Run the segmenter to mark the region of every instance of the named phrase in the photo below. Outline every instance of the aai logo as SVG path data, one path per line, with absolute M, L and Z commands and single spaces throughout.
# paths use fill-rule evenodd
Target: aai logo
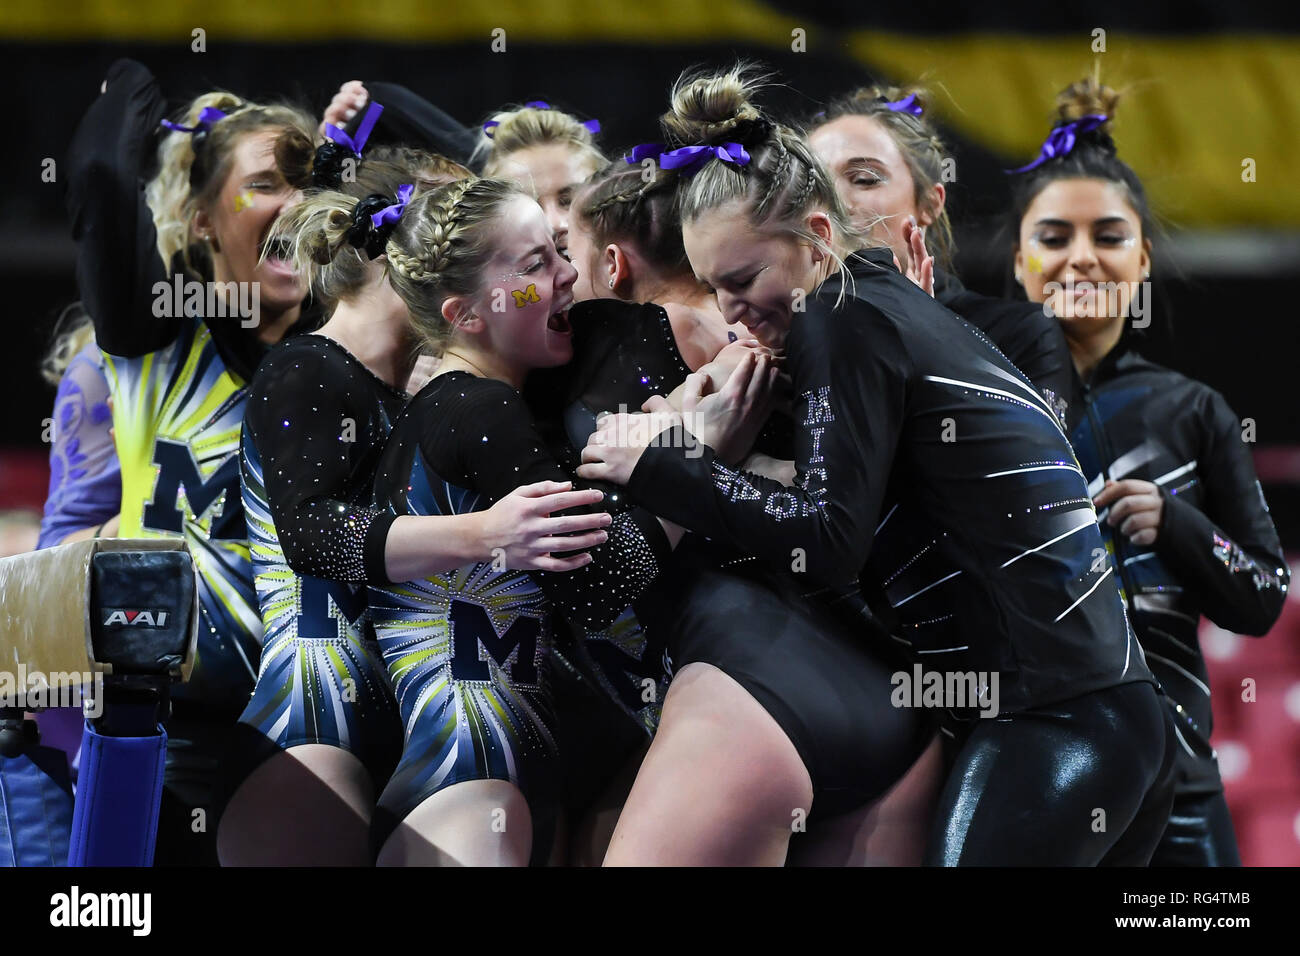
M 165 627 L 168 616 L 168 612 L 164 610 L 148 609 L 112 609 L 105 609 L 107 615 L 102 623 L 106 626 Z

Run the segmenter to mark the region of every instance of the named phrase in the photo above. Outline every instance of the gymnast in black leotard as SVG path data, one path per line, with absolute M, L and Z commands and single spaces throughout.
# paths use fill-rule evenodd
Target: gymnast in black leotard
M 752 86 L 741 71 L 680 81 L 668 123 L 684 143 L 702 145 L 703 165 L 683 194 L 684 240 L 695 273 L 717 289 L 721 311 L 773 347 L 784 344 L 796 392 L 797 480 L 789 485 L 739 470 L 728 427 L 750 386 L 744 365 L 721 392 L 686 405 L 693 433 L 664 413 L 671 426 L 651 443 L 622 440 L 637 424 L 612 415 L 584 451 L 583 477 L 627 482 L 629 495 L 655 512 L 784 567 L 795 557 L 818 583 L 864 586 L 888 631 L 923 665 L 969 679 L 959 702 L 951 689 L 938 701 L 971 718 L 943 795 L 928 858 L 933 863 L 1145 863 L 1155 843 L 1171 798 L 1172 739 L 1154 686 L 1110 576 L 1087 488 L 1053 411 L 1033 387 L 978 331 L 959 321 L 897 273 L 888 249 L 852 254 L 842 207 L 802 138 L 766 120 L 749 102 Z M 663 784 L 683 771 L 679 761 L 722 758 L 725 736 L 709 747 L 702 718 L 718 684 L 705 669 L 686 687 L 679 672 L 665 706 L 661 727 L 614 838 L 644 856 L 665 836 L 656 820 L 680 820 L 677 789 Z M 903 506 L 913 553 L 904 563 L 878 568 L 872 540 L 891 519 L 890 502 Z M 694 734 L 667 737 L 676 699 Z M 899 704 L 923 703 L 918 689 Z
M 674 556 L 665 574 L 610 631 L 582 635 L 574 651 L 596 682 L 653 733 L 663 698 L 644 689 L 666 682 L 669 668 L 705 658 L 757 689 L 752 694 L 778 723 L 812 780 L 814 818 L 802 843 L 820 846 L 825 820 L 863 809 L 899 777 L 916 754 L 922 732 L 917 713 L 889 707 L 889 669 L 824 609 L 805 600 L 794 579 L 772 574 L 732 550 L 690 536 Z M 710 294 L 690 274 L 674 209 L 681 178 L 666 169 L 647 183 L 639 165 L 618 161 L 603 168 L 578 192 L 570 220 L 570 252 L 579 271 L 576 295 L 594 297 L 572 309 L 575 359 L 563 368 L 540 370 L 530 377 L 528 392 L 544 432 L 565 468 L 574 467 L 600 413 L 639 408 L 647 398 L 679 391 L 689 373 L 699 369 L 720 379 L 757 340 L 735 340 Z M 809 808 L 792 817 L 793 808 L 783 808 L 784 830 L 770 830 L 757 839 L 741 813 L 720 828 L 729 836 L 704 849 L 695 862 L 755 862 L 784 860 L 787 842 Z M 886 847 L 844 838 L 837 820 L 837 846 L 817 859 L 878 859 Z M 759 436 L 771 458 L 789 459 L 789 420 L 782 414 Z M 892 814 L 885 826 L 902 831 L 900 814 Z M 919 813 L 912 844 L 923 843 Z M 736 857 L 720 850 L 724 841 L 739 852 Z M 798 858 L 811 858 L 805 846 Z
M 296 252 L 296 270 L 311 281 L 315 298 L 331 315 L 318 334 L 297 337 L 271 351 L 252 380 L 241 445 L 241 483 L 255 580 L 264 628 L 258 677 L 225 769 L 233 795 L 222 816 L 217 847 L 224 865 L 293 864 L 369 864 L 369 824 L 375 798 L 400 754 L 401 728 L 365 612 L 364 580 L 382 577 L 389 550 L 399 561 L 403 529 L 392 535 L 393 516 L 370 507 L 374 467 L 390 425 L 408 399 L 404 388 L 414 352 L 407 330 L 406 308 L 386 284 L 382 262 L 370 264 L 362 250 L 351 250 L 323 266 L 307 252 L 314 233 L 307 204 L 284 213 L 276 228 Z M 288 132 L 277 140 L 276 162 L 288 183 L 313 193 L 336 188 L 356 197 L 394 195 L 403 183 L 420 183 L 426 188 L 469 172 L 436 156 L 384 147 L 366 149 L 365 133 L 316 145 L 302 132 Z M 342 160 L 350 157 L 356 165 L 345 182 Z M 388 111 L 371 103 L 369 120 Z M 430 542 L 448 539 L 427 529 Z
M 655 574 L 669 547 L 669 531 L 644 511 L 620 513 L 599 537 L 605 543 L 578 560 L 556 556 L 527 565 L 544 573 L 529 573 L 509 554 L 468 554 L 459 566 L 441 572 L 388 566 L 381 580 L 370 580 L 371 619 L 400 711 L 406 738 L 401 760 L 378 802 L 376 829 L 380 864 L 422 862 L 519 863 L 546 858 L 560 785 L 558 754 L 565 744 L 553 721 L 551 611 L 553 607 L 581 629 L 606 627 Z M 389 281 L 409 310 L 414 329 L 443 354 L 438 374 L 398 416 L 375 474 L 376 505 L 403 522 L 442 516 L 474 520 L 521 483 L 564 482 L 566 477 L 545 448 L 516 389 L 530 368 L 561 363 L 570 357 L 567 314 L 574 271 L 557 253 L 540 207 L 516 187 L 498 181 L 468 179 L 416 196 L 401 193 L 386 209 L 373 211 L 341 194 L 317 198 L 323 242 L 330 250 L 342 246 L 350 234 L 384 253 Z M 583 540 L 565 535 L 593 523 L 586 513 L 548 518 L 543 551 L 566 552 Z M 394 223 L 390 237 L 372 234 Z

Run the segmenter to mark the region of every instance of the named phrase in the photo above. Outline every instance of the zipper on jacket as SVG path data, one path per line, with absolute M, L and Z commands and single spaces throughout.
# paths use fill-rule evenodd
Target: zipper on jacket
M 1084 404 L 1093 435 L 1093 440 L 1099 452 L 1103 480 L 1110 478 L 1109 470 L 1112 460 L 1110 447 L 1099 416 L 1095 411 L 1091 384 L 1083 384 Z M 1136 595 L 1124 564 L 1126 547 L 1123 542 L 1123 536 L 1117 526 L 1109 530 L 1113 545 L 1116 568 L 1131 615 L 1133 608 L 1133 602 Z

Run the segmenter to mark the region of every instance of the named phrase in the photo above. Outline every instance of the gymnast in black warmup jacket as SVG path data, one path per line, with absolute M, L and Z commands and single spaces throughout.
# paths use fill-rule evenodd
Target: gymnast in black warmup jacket
M 893 812 L 875 802 L 906 770 L 924 744 L 926 728 L 921 713 L 889 706 L 891 668 L 823 606 L 800 593 L 804 580 L 762 566 L 726 545 L 688 536 L 657 580 L 611 629 L 583 634 L 573 648 L 580 667 L 645 730 L 654 733 L 662 706 L 662 691 L 685 642 L 707 642 L 737 630 L 748 635 L 747 654 L 728 659 L 732 669 L 753 668 L 753 661 L 781 658 L 785 668 L 757 699 L 789 739 L 814 789 L 813 820 L 804 820 L 781 807 L 781 828 L 755 826 L 763 814 L 753 801 L 727 819 L 711 844 L 666 851 L 661 862 L 681 864 L 883 861 L 919 860 L 927 800 L 909 801 L 906 813 Z M 618 160 L 600 169 L 576 195 L 569 228 L 570 251 L 580 274 L 573 291 L 581 301 L 569 312 L 574 329 L 574 360 L 562 367 L 533 372 L 527 392 L 543 434 L 566 470 L 574 470 L 600 413 L 639 408 L 651 396 L 677 394 L 692 371 L 701 371 L 719 384 L 757 340 L 739 338 L 718 313 L 715 299 L 690 274 L 675 208 L 682 175 L 664 168 L 648 183 L 634 157 L 631 163 Z M 758 438 L 756 460 L 791 459 L 793 430 L 788 415 L 776 412 Z M 838 674 L 845 694 L 822 694 L 817 680 L 820 673 Z M 627 506 L 621 488 L 609 486 L 612 507 Z M 930 790 L 937 790 L 938 761 L 928 761 Z M 604 853 L 604 840 L 590 840 L 592 856 Z M 625 787 L 608 795 L 614 807 L 625 797 Z M 600 761 L 594 754 L 586 760 L 590 773 Z M 861 754 L 857 760 L 838 759 L 846 752 Z M 791 834 L 805 829 L 807 835 L 791 843 Z
M 1059 95 L 1051 143 L 1073 132 L 1073 147 L 1041 160 L 1013 180 L 1016 276 L 1030 301 L 1057 315 L 1074 357 L 1068 432 L 1102 518 L 1103 536 L 1128 603 L 1128 612 L 1152 670 L 1166 692 L 1178 738 L 1176 794 L 1169 824 L 1153 857 L 1152 866 L 1240 865 L 1239 856 L 1210 735 L 1213 727 L 1209 678 L 1197 637 L 1201 614 L 1234 633 L 1264 635 L 1280 616 L 1289 583 L 1289 571 L 1236 414 L 1213 388 L 1144 359 L 1138 352 L 1143 329 L 1150 321 L 1151 295 L 1135 295 L 1151 272 L 1150 214 L 1141 181 L 1117 155 L 1109 133 L 1119 95 L 1093 78 L 1073 84 Z
M 610 416 L 584 451 L 583 477 L 627 483 L 630 496 L 662 517 L 788 568 L 800 559 L 813 581 L 848 587 L 858 580 L 915 659 L 945 672 L 974 673 L 977 698 L 944 702 L 969 719 L 941 801 L 927 860 L 936 864 L 1145 864 L 1160 834 L 1172 796 L 1172 735 L 1156 687 L 1129 626 L 1105 555 L 1086 484 L 1054 414 L 1034 388 L 977 330 L 956 320 L 894 269 L 890 250 L 869 250 L 851 257 L 842 209 L 806 142 L 767 120 L 749 102 L 752 85 L 741 71 L 683 80 L 666 119 L 682 141 L 712 153 L 681 198 L 685 246 L 696 274 L 718 291 L 719 307 L 772 347 L 784 344 L 795 391 L 797 480 L 793 486 L 732 467 L 738 457 L 728 444 L 737 411 L 746 412 L 755 363 L 743 363 L 718 395 L 684 400 L 684 418 L 694 432 L 666 412 L 648 428 L 626 416 Z M 652 854 L 688 814 L 682 802 L 708 799 L 680 783 L 692 764 L 707 761 L 726 813 L 728 753 L 737 728 L 710 715 L 744 698 L 712 668 L 680 669 L 668 695 L 660 728 L 615 834 L 611 853 L 621 850 L 629 860 Z M 890 519 L 889 501 L 906 506 L 913 558 L 886 575 L 872 566 L 872 539 Z M 691 663 L 736 653 L 723 641 L 697 651 Z M 654 441 L 626 441 L 640 424 Z M 730 635 L 730 645 L 744 647 L 744 635 Z

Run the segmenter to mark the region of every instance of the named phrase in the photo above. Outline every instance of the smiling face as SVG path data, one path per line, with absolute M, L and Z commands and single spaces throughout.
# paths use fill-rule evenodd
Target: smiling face
M 719 308 L 726 322 L 743 324 L 763 345 L 775 348 L 782 347 L 792 321 L 792 306 L 799 288 L 810 295 L 820 280 L 817 268 L 823 257 L 810 245 L 787 233 L 759 231 L 749 220 L 743 200 L 735 200 L 707 211 L 683 227 L 683 239 L 689 260 L 697 278 L 716 294 Z M 823 212 L 812 215 L 817 224 L 828 222 Z
M 214 270 L 219 281 L 259 282 L 261 308 L 274 312 L 284 311 L 299 305 L 306 293 L 306 286 L 285 257 L 287 244 L 274 244 L 265 261 L 258 262 L 279 213 L 301 200 L 301 192 L 290 187 L 279 171 L 273 155 L 274 142 L 281 131 L 277 128 L 249 133 L 238 140 L 234 148 L 229 171 L 215 200 L 196 216 L 195 225 L 199 233 L 212 236 Z
M 872 117 L 847 114 L 816 128 L 808 138 L 809 144 L 829 173 L 838 195 L 848 211 L 852 225 L 861 232 L 876 223 L 867 234 L 877 243 L 887 243 L 902 264 L 908 262 L 908 249 L 902 238 L 902 224 L 912 215 L 922 228 L 933 222 L 933 210 L 917 208 L 914 178 L 895 140 L 881 123 Z M 937 208 L 942 208 L 943 196 L 942 186 L 936 186 Z
M 574 300 L 573 287 L 578 271 L 556 251 L 549 222 L 538 203 L 527 196 L 515 196 L 504 203 L 492 227 L 495 237 L 494 252 L 482 270 L 486 280 L 478 293 L 464 298 L 464 305 L 478 320 L 466 329 L 475 335 L 477 348 L 491 353 L 504 367 L 521 372 L 564 364 L 572 358 L 571 328 L 568 321 L 568 310 Z
M 533 195 L 544 211 L 546 219 L 553 233 L 555 244 L 562 255 L 567 253 L 570 211 L 575 191 L 595 170 L 594 159 L 572 146 L 556 142 L 519 149 L 505 157 L 493 177 L 513 182 Z
M 1060 179 L 1047 184 L 1031 202 L 1021 220 L 1014 266 L 1030 301 L 1045 303 L 1068 330 L 1078 324 L 1080 329 L 1122 322 L 1128 310 L 1134 287 L 1146 277 L 1150 266 L 1150 240 L 1143 237 L 1140 217 L 1129 202 L 1122 186 L 1096 179 Z

